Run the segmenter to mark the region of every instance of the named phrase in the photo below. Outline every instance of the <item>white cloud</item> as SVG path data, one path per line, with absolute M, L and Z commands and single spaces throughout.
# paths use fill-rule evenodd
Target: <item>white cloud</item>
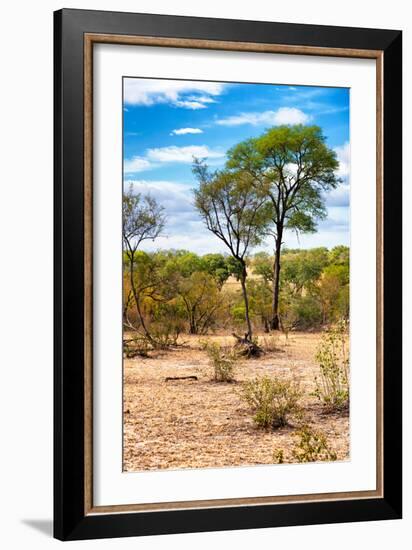
M 207 108 L 207 104 L 216 103 L 216 102 L 212 97 L 204 95 L 197 96 L 189 96 L 184 100 L 180 100 L 176 101 L 175 105 L 186 108 L 194 110 Z
M 166 235 L 158 237 L 154 242 L 148 240 L 143 242 L 141 248 L 148 252 L 163 249 L 175 249 L 188 250 L 200 255 L 215 253 L 229 254 L 228 249 L 222 241 L 213 235 L 203 226 L 202 222 L 190 223 L 190 231 L 188 226 L 182 231 L 171 231 Z
M 225 152 L 210 149 L 205 145 L 197 146 L 194 145 L 190 146 L 181 147 L 175 146 L 148 149 L 146 155 L 149 161 L 168 163 L 172 162 L 191 163 L 194 157 L 201 158 L 221 158 L 225 156 Z
M 164 180 L 137 180 L 131 179 L 125 181 L 125 189 L 130 185 L 136 193 L 140 193 L 144 195 L 149 194 L 158 200 L 166 209 L 168 214 L 173 213 L 184 214 L 182 213 L 194 212 L 192 201 L 192 195 L 190 191 L 192 186 L 189 184 L 175 182 Z
M 194 157 L 201 159 L 212 159 L 211 164 L 218 159 L 225 157 L 225 153 L 221 151 L 210 149 L 207 145 L 194 146 L 181 146 L 183 147 L 173 146 L 147 149 L 145 156 L 135 156 L 129 159 L 125 159 L 124 164 L 124 173 L 128 174 L 141 172 L 155 168 L 159 163 L 192 163 Z
M 255 125 L 277 125 L 298 124 L 302 124 L 306 123 L 310 120 L 310 116 L 309 116 L 299 109 L 286 107 L 282 107 L 275 111 L 266 111 L 259 113 L 255 112 L 243 113 L 225 118 L 216 121 L 217 124 L 227 126 L 236 126 L 246 124 Z
M 349 208 L 340 206 L 327 206 L 328 214 L 326 219 L 319 222 L 319 230 L 321 231 L 324 229 L 328 230 L 341 231 L 349 231 Z
M 207 104 L 216 103 L 216 101 L 209 96 L 190 96 L 183 100 L 177 100 L 175 103 L 176 106 L 182 107 L 194 110 L 207 108 Z
M 165 80 L 147 79 L 127 78 L 124 84 L 124 102 L 128 105 L 144 105 L 148 106 L 160 103 L 170 103 L 176 106 L 191 109 L 197 109 L 206 108 L 208 103 L 215 102 L 215 97 L 223 93 L 225 85 L 221 83 Z
M 200 134 L 204 132 L 201 129 L 197 128 L 193 128 L 187 127 L 189 128 L 182 128 L 171 130 L 173 131 L 169 134 L 172 135 L 176 135 L 195 134 Z
M 345 177 L 349 176 L 350 170 L 350 146 L 348 141 L 343 145 L 335 148 L 335 152 L 336 152 L 339 163 L 339 168 L 336 174 L 340 177 Z
M 216 100 L 209 96 L 205 95 L 203 96 L 191 96 L 187 99 L 191 100 L 195 100 L 202 103 L 216 103 Z
M 286 124 L 305 124 L 310 120 L 310 116 L 304 113 L 302 110 L 295 108 L 282 107 L 276 111 L 275 120 L 275 124 L 281 125 Z
M 185 108 L 193 110 L 203 109 L 207 108 L 205 104 L 201 102 L 192 100 L 180 100 L 175 102 L 176 106 Z
M 130 159 L 126 159 L 124 162 L 124 173 L 134 173 L 143 171 L 151 168 L 152 166 L 150 162 L 146 158 L 135 156 Z
M 319 247 L 326 247 L 330 249 L 335 246 L 342 245 L 350 246 L 350 233 L 348 228 L 338 227 L 327 228 L 323 226 L 323 222 L 321 222 L 318 227 L 318 232 L 311 234 L 302 234 L 296 235 L 296 233 L 289 230 L 286 231 L 284 237 L 284 246 L 288 248 L 300 248 L 305 249 Z M 272 252 L 270 248 L 266 251 Z
M 343 183 L 337 186 L 337 188 L 332 190 L 325 194 L 325 199 L 328 206 L 341 207 L 345 207 L 349 206 L 350 202 L 350 188 L 349 184 Z

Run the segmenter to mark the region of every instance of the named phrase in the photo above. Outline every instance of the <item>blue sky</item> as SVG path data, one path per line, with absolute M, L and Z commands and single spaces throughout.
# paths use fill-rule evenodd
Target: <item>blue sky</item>
M 247 138 L 260 135 L 267 128 L 281 124 L 317 124 L 322 128 L 328 145 L 336 150 L 340 165 L 338 173 L 344 183 L 326 196 L 328 218 L 318 224 L 318 232 L 312 235 L 299 235 L 289 232 L 284 240 L 287 247 L 306 248 L 318 246 L 332 247 L 339 244 L 349 244 L 349 89 L 267 84 L 254 84 L 124 78 L 124 186 L 132 185 L 136 192 L 153 195 L 164 207 L 167 219 L 164 234 L 153 242 L 147 241 L 142 248 L 149 250 L 164 248 L 184 248 L 201 254 L 217 251 L 226 252 L 224 244 L 205 228 L 193 206 L 192 189 L 197 185 L 191 170 L 193 156 L 206 159 L 211 167 L 221 168 L 225 161 L 225 152 L 233 145 Z M 272 251 L 273 243 L 269 240 L 258 249 Z

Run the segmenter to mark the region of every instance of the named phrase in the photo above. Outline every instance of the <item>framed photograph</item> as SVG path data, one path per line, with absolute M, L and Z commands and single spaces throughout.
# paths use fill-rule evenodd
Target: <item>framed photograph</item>
M 63 9 L 55 13 L 55 454 L 54 533 L 62 540 L 237 529 L 400 518 L 402 505 L 401 386 L 401 178 L 402 33 L 398 31 Z

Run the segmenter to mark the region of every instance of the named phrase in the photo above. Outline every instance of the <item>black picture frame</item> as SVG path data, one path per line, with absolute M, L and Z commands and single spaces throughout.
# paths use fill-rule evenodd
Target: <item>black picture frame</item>
M 61 540 L 68 540 L 240 529 L 390 519 L 400 518 L 402 513 L 402 334 L 401 330 L 402 242 L 402 31 L 170 16 L 64 9 L 54 13 L 54 112 L 55 116 L 54 141 L 54 297 L 55 301 L 54 374 L 54 536 Z M 383 496 L 379 498 L 347 499 L 322 502 L 305 502 L 122 513 L 86 514 L 84 505 L 85 483 L 85 468 L 84 311 L 85 305 L 84 278 L 84 35 L 91 33 L 211 40 L 328 48 L 344 48 L 381 51 L 383 56 L 383 247 L 385 252 L 383 266 L 383 341 Z

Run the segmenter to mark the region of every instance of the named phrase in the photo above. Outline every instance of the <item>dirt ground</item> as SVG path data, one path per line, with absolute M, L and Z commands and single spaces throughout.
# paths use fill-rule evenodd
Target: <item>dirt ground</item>
M 255 426 L 250 409 L 239 395 L 242 381 L 261 375 L 294 376 L 300 379 L 304 394 L 305 421 L 315 429 L 321 430 L 327 437 L 329 445 L 337 454 L 338 460 L 349 459 L 349 416 L 344 414 L 326 414 L 315 397 L 309 395 L 314 389 L 314 378 L 318 373 L 318 368 L 313 359 L 321 334 L 309 333 L 292 333 L 286 343 L 284 336 L 278 337 L 277 351 L 268 352 L 257 359 L 244 360 L 237 368 L 235 374 L 236 381 L 232 383 L 220 383 L 211 381 L 213 374 L 205 351 L 201 350 L 199 343 L 203 338 L 188 336 L 183 337 L 184 344 L 172 350 L 153 353 L 150 358 L 124 359 L 124 452 L 123 463 L 124 471 L 214 467 L 267 464 L 274 463 L 273 454 L 275 450 L 282 449 L 287 457 L 297 440 L 293 435 L 296 425 L 267 431 Z M 233 337 L 209 335 L 208 339 L 218 341 L 222 344 L 233 344 Z M 185 376 L 195 375 L 199 380 L 166 381 L 166 377 Z

